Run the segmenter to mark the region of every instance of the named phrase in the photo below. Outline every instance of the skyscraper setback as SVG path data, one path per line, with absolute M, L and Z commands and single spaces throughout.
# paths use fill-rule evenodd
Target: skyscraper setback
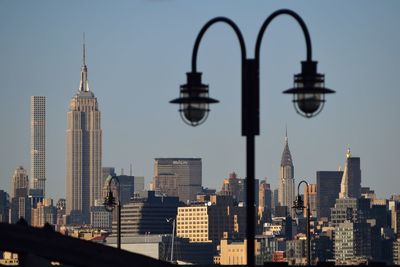
M 46 116 L 46 101 L 45 96 L 31 96 L 31 177 L 33 184 L 33 189 L 42 189 L 42 194 L 45 195 L 46 169 L 46 152 L 45 150 L 46 146 L 45 142 Z
M 361 198 L 361 180 L 360 157 L 352 157 L 350 150 L 348 147 L 346 154 L 346 161 L 341 182 L 341 187 L 339 195 L 339 198 Z
M 89 223 L 90 207 L 95 205 L 95 200 L 101 199 L 102 179 L 102 142 L 101 115 L 98 106 L 97 99 L 90 90 L 87 77 L 87 70 L 85 54 L 85 44 L 83 44 L 83 63 L 81 69 L 81 74 L 80 85 L 78 91 L 71 99 L 67 116 L 67 151 L 66 168 L 67 172 L 66 181 L 67 186 L 66 199 L 66 212 L 70 217 L 70 221 L 77 223 Z

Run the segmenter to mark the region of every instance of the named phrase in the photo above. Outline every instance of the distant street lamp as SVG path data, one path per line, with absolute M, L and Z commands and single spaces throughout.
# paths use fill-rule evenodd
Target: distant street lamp
M 209 27 L 218 22 L 223 22 L 231 26 L 238 38 L 241 50 L 242 78 L 242 136 L 246 136 L 246 164 L 247 168 L 246 172 L 247 186 L 246 192 L 247 212 L 247 244 L 248 266 L 254 266 L 255 262 L 254 253 L 255 229 L 255 136 L 259 134 L 259 72 L 260 48 L 263 35 L 267 27 L 273 19 L 280 15 L 288 15 L 292 17 L 297 21 L 301 28 L 305 37 L 307 54 L 306 61 L 301 62 L 302 67 L 301 73 L 294 75 L 294 87 L 283 92 L 284 94 L 293 94 L 293 102 L 297 113 L 305 117 L 310 118 L 318 114 L 322 109 L 325 102 L 325 94 L 335 93 L 334 91 L 324 87 L 324 75 L 317 73 L 317 62 L 312 60 L 312 53 L 311 42 L 308 30 L 302 18 L 296 12 L 286 9 L 281 9 L 273 13 L 266 19 L 261 28 L 257 37 L 255 49 L 255 59 L 246 58 L 246 49 L 244 40 L 240 30 L 236 24 L 228 18 L 224 17 L 217 17 L 207 22 L 200 31 L 196 39 L 193 50 L 192 59 L 192 71 L 187 74 L 187 83 L 180 86 L 180 97 L 170 101 L 170 103 L 179 104 L 179 112 L 184 122 L 192 126 L 197 126 L 205 121 L 210 110 L 208 105 L 219 102 L 219 101 L 209 97 L 209 90 L 208 85 L 203 84 L 201 80 L 201 72 L 197 72 L 197 54 L 201 39 Z
M 112 212 L 114 209 L 116 205 L 117 207 L 117 248 L 121 250 L 121 213 L 120 192 L 120 184 L 119 179 L 115 176 L 108 176 L 107 181 L 106 179 L 107 187 L 107 196 L 105 197 L 103 205 L 108 212 Z M 117 186 L 118 200 L 117 202 L 114 196 L 112 188 L 112 182 L 116 182 Z
M 311 266 L 311 245 L 310 224 L 310 216 L 311 218 L 310 210 L 309 189 L 309 185 L 306 181 L 302 180 L 303 181 L 299 182 L 297 192 L 298 190 L 298 194 L 295 201 L 293 203 L 294 206 L 292 207 L 295 211 L 296 214 L 299 215 L 304 212 L 305 207 L 307 210 L 307 260 L 307 264 Z M 305 182 L 307 193 L 308 191 L 307 198 L 307 207 L 304 206 L 304 202 L 301 197 L 300 192 L 300 185 Z
M 175 218 L 169 218 L 165 220 L 169 223 L 170 222 L 171 222 L 173 227 L 172 228 L 171 245 L 171 249 L 170 262 L 173 263 L 174 263 L 173 259 L 174 251 L 174 247 L 175 231 L 175 224 L 176 222 Z

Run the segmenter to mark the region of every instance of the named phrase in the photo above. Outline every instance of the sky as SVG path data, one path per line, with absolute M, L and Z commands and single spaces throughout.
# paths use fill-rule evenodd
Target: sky
M 45 95 L 47 102 L 46 142 L 47 150 L 47 196 L 57 199 L 65 196 L 66 116 L 70 99 L 78 89 L 80 68 L 82 61 L 82 34 L 86 35 L 86 58 L 90 88 L 98 99 L 102 117 L 103 143 L 103 166 L 113 166 L 119 174 L 122 168 L 129 174 L 129 164 L 133 164 L 133 175 L 144 176 L 147 184 L 152 179 L 154 157 L 201 157 L 203 166 L 203 186 L 220 190 L 223 179 L 235 170 L 239 177 L 245 177 L 245 139 L 241 135 L 241 77 L 239 44 L 232 30 L 224 24 L 216 24 L 206 34 L 200 46 L 197 69 L 203 73 L 203 83 L 209 84 L 211 97 L 221 100 L 219 104 L 212 105 L 207 122 L 197 127 L 190 127 L 183 123 L 178 113 L 178 106 L 167 103 L 178 96 L 179 85 L 186 82 L 185 72 L 189 72 L 194 41 L 203 24 L 217 16 L 227 16 L 238 25 L 245 39 L 248 57 L 253 57 L 256 37 L 263 22 L 272 12 L 286 7 L 298 13 L 308 26 L 313 46 L 313 59 L 319 61 L 318 70 L 326 75 L 326 87 L 336 90 L 336 94 L 328 95 L 324 110 L 314 119 L 306 119 L 295 113 L 290 96 L 280 93 L 293 86 L 293 74 L 300 72 L 300 61 L 305 59 L 305 42 L 300 28 L 293 19 L 287 16 L 278 17 L 268 28 L 262 40 L 260 67 L 260 103 L 261 133 L 256 139 L 256 178 L 267 179 L 273 188 L 277 187 L 286 126 L 288 130 L 289 145 L 294 162 L 296 183 L 304 179 L 313 183 L 318 170 L 335 170 L 344 165 L 346 146 L 349 145 L 353 155 L 361 158 L 362 186 L 369 186 L 382 198 L 400 192 L 399 168 L 400 164 L 400 111 L 398 81 L 400 62 L 399 1 L 230 1 L 141 0 L 131 1 L 76 0 L 66 1 L 10 1 L 2 0 L 0 7 L 0 188 L 9 192 L 11 177 L 16 167 L 21 165 L 30 171 L 30 95 Z

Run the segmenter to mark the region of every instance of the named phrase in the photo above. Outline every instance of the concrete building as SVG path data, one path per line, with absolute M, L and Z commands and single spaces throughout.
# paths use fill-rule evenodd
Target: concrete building
M 29 185 L 29 181 L 28 177 L 27 172 L 21 165 L 15 171 L 13 177 L 12 175 L 12 180 L 11 184 L 12 188 L 11 193 L 12 193 L 11 198 L 11 218 L 10 216 L 11 223 L 16 223 L 22 216 L 29 224 L 31 221 L 31 207 L 30 202 L 28 197 Z
M 154 191 L 146 191 L 141 194 L 136 196 L 128 203 L 123 206 L 121 210 L 121 236 L 144 234 L 148 233 L 155 234 L 168 234 L 172 233 L 172 223 L 166 221 L 167 219 L 176 217 L 177 213 L 177 209 L 179 201 L 177 197 L 156 196 Z M 113 219 L 112 226 L 112 235 L 116 234 L 117 230 L 117 221 Z
M 222 238 L 230 239 L 234 238 L 236 239 L 244 238 L 245 234 L 245 207 L 234 206 L 233 196 L 223 196 L 215 195 L 210 197 L 209 202 L 195 203 L 185 207 L 179 207 L 178 209 L 176 233 L 178 237 L 188 238 L 192 242 L 212 242 L 216 248 L 219 243 Z
M 395 234 L 400 235 L 400 200 L 390 200 L 388 204 L 389 210 L 390 211 L 391 227 L 393 230 Z
M 272 193 L 270 185 L 266 180 L 261 181 L 259 185 L 258 198 L 259 199 L 258 212 L 259 224 L 261 225 L 266 222 L 271 222 L 272 214 Z
M 67 116 L 67 133 L 66 178 L 66 212 L 70 217 L 71 223 L 89 223 L 90 219 L 90 207 L 95 205 L 96 200 L 102 199 L 102 189 L 103 185 L 102 172 L 102 141 L 101 116 L 97 100 L 93 93 L 89 90 L 89 86 L 87 76 L 87 68 L 85 60 L 85 43 L 83 46 L 83 63 L 81 69 L 81 76 L 80 85 L 78 91 L 71 99 Z
M 28 192 L 28 196 L 30 203 L 30 204 L 32 208 L 36 208 L 36 207 L 39 202 L 43 202 L 44 198 L 43 191 L 42 189 L 34 189 L 30 188 Z
M 348 147 L 346 154 L 346 161 L 341 182 L 341 187 L 339 195 L 339 198 L 355 198 L 357 199 L 361 197 L 361 180 L 360 157 L 352 157 L 350 150 Z
M 91 209 L 90 214 L 90 223 L 93 228 L 95 228 L 107 230 L 111 230 L 112 222 L 112 212 L 107 211 L 104 206 L 103 203 L 96 203 L 97 205 L 90 208 Z
M 31 155 L 31 178 L 33 185 L 33 189 L 40 189 L 43 191 L 43 195 L 45 195 L 46 169 L 46 132 L 45 134 L 46 126 L 46 100 L 45 96 L 31 96 L 31 147 L 30 151 Z
M 176 237 L 174 239 L 174 249 L 171 251 L 172 245 L 171 235 L 164 235 L 144 234 L 146 235 L 125 236 L 121 238 L 121 248 L 130 252 L 136 253 L 160 260 L 171 262 L 171 252 L 172 252 L 172 262 L 179 264 L 185 264 L 208 265 L 213 263 L 213 252 L 211 244 L 203 243 L 190 243 L 187 239 Z M 114 236 L 110 236 L 106 238 L 106 245 L 117 247 L 117 238 Z
M 247 249 L 246 251 L 247 244 L 247 240 L 232 240 L 222 239 L 220 242 L 220 253 L 218 259 L 220 265 L 247 265 Z M 260 243 L 256 239 L 255 244 L 255 256 L 258 257 L 260 256 Z
M 286 241 L 286 258 L 287 262 L 291 265 L 305 265 L 307 262 L 307 240 L 305 236 L 304 235 L 300 235 L 295 237 L 295 239 Z
M 155 158 L 154 163 L 154 169 L 153 186 L 155 191 L 168 196 L 175 196 L 179 197 L 179 200 L 185 203 L 196 200 L 196 195 L 202 192 L 202 163 L 200 158 Z
M 308 189 L 305 185 L 304 190 L 304 206 L 307 207 L 309 206 L 310 208 L 310 212 L 312 217 L 316 217 L 317 209 L 317 188 L 316 184 L 309 184 Z M 307 209 L 305 208 L 303 213 L 305 217 L 306 215 L 307 217 Z M 309 203 L 308 204 L 308 199 L 311 202 Z
M 51 225 L 56 225 L 57 221 L 57 209 L 53 204 L 53 200 L 48 198 L 47 199 L 43 199 L 43 201 L 38 203 L 37 204 L 35 208 L 32 208 L 32 226 L 37 227 L 42 227 L 46 224 L 44 223 L 48 223 Z
M 285 140 L 285 144 L 284 149 L 282 155 L 280 167 L 279 192 L 278 198 L 279 206 L 284 206 L 288 207 L 289 212 L 294 219 L 295 213 L 291 207 L 293 206 L 293 202 L 295 198 L 295 188 L 294 171 L 294 167 L 292 157 L 289 148 L 287 134 Z
M 56 231 L 60 231 L 61 227 L 65 225 L 66 223 L 66 200 L 63 198 L 62 198 L 58 200 L 56 206 L 57 212 L 56 227 Z
M 228 178 L 223 179 L 222 188 L 221 186 L 221 191 L 218 192 L 218 195 L 231 196 L 232 196 L 235 201 L 238 202 L 244 202 L 246 201 L 245 196 L 245 179 L 242 179 L 238 178 L 236 172 L 231 172 L 233 173 L 230 173 Z
M 371 259 L 371 229 L 369 223 L 358 223 L 347 221 L 344 222 L 339 224 L 339 225 L 335 230 L 335 234 L 334 251 L 336 264 L 346 265 L 359 264 L 363 263 L 370 259 Z
M 400 240 L 399 238 L 397 239 L 393 242 L 393 264 L 398 265 L 400 265 Z
M 341 223 L 345 222 L 346 220 L 355 222 L 359 219 L 357 218 L 358 210 L 357 212 L 358 207 L 358 203 L 357 199 L 353 198 L 344 198 L 342 199 L 337 199 L 334 208 L 331 209 L 331 222 L 332 226 L 337 227 Z
M 317 206 L 317 215 L 318 219 L 326 218 L 330 221 L 331 209 L 334 207 L 336 200 L 339 196 L 341 180 L 343 173 L 342 171 L 317 171 L 316 176 L 317 185 L 316 183 L 317 198 L 316 202 Z

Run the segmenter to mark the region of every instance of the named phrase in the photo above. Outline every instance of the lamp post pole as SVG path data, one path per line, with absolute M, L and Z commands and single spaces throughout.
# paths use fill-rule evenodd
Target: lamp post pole
M 308 181 L 303 180 L 299 182 L 297 190 L 298 194 L 293 207 L 295 210 L 297 215 L 301 214 L 301 212 L 297 214 L 297 210 L 305 212 L 304 211 L 305 207 L 306 209 L 307 215 L 306 220 L 307 218 L 307 264 L 311 266 L 311 243 L 310 224 L 311 218 L 310 209 L 309 191 L 310 193 Z M 300 186 L 303 182 L 306 186 L 307 194 L 307 207 L 304 206 L 304 203 L 300 195 Z
M 169 102 L 180 105 L 179 111 L 184 122 L 192 126 L 197 126 L 204 122 L 208 115 L 209 109 L 209 104 L 218 103 L 219 101 L 208 97 L 208 86 L 201 83 L 201 73 L 197 71 L 197 57 L 199 46 L 203 36 L 210 26 L 218 22 L 222 22 L 228 24 L 234 31 L 239 41 L 241 53 L 242 91 L 242 136 L 246 136 L 246 213 L 247 263 L 250 267 L 255 265 L 255 154 L 255 136 L 259 135 L 259 70 L 260 50 L 262 38 L 267 27 L 273 19 L 280 15 L 289 15 L 297 21 L 303 32 L 306 43 L 306 61 L 302 61 L 302 72 L 294 76 L 294 88 L 284 91 L 284 93 L 293 95 L 293 102 L 298 113 L 303 116 L 309 118 L 319 113 L 322 109 L 325 100 L 324 95 L 335 92 L 324 87 L 324 75 L 317 73 L 317 62 L 312 60 L 312 50 L 310 37 L 306 26 L 304 22 L 298 14 L 288 9 L 282 9 L 274 12 L 266 19 L 261 28 L 257 37 L 255 49 L 255 58 L 247 58 L 244 39 L 238 26 L 231 20 L 225 17 L 217 17 L 207 22 L 202 28 L 197 36 L 193 49 L 192 60 L 192 68 L 191 72 L 187 73 L 187 83 L 182 85 L 180 89 L 180 97 Z
M 117 248 L 121 250 L 121 212 L 120 191 L 120 184 L 119 179 L 115 176 L 108 176 L 107 181 L 106 179 L 107 187 L 107 196 L 105 197 L 103 205 L 108 212 L 112 212 L 114 209 L 116 205 L 117 207 Z M 115 200 L 114 194 L 111 188 L 111 185 L 114 180 L 117 184 L 118 196 L 118 201 Z

